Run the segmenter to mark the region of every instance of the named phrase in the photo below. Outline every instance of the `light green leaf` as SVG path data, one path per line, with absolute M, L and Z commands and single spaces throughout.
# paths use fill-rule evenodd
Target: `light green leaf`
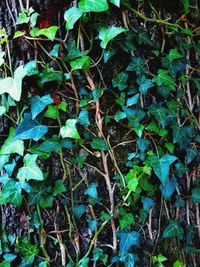
M 177 160 L 177 157 L 173 156 L 174 155 L 165 154 L 160 160 L 157 156 L 153 155 L 149 157 L 150 163 L 155 173 L 160 180 L 163 185 L 166 185 L 169 179 L 169 174 L 170 166 L 173 162 Z
M 87 56 L 83 56 L 83 57 L 70 61 L 69 63 L 72 69 L 72 71 L 75 70 L 81 69 L 85 70 L 89 70 L 88 69 L 90 65 L 90 58 Z
M 109 4 L 108 6 L 107 0 L 81 0 L 78 5 L 78 6 L 82 12 L 101 12 L 105 11 L 109 9 Z
M 36 162 L 36 158 L 37 160 L 38 155 L 32 154 L 34 155 L 28 154 L 26 154 L 23 160 L 24 164 L 24 167 L 21 167 L 19 170 L 17 175 L 17 179 L 22 183 L 26 181 L 27 180 L 40 180 L 40 181 L 44 179 L 43 174 L 41 170 L 37 165 Z
M 24 239 L 19 242 L 20 243 L 15 244 L 15 246 L 18 250 L 21 253 L 25 256 L 26 262 L 28 265 L 33 263 L 34 259 L 34 258 L 39 252 L 39 247 L 38 249 L 37 245 L 32 245 L 29 240 L 25 237 Z
M 183 238 L 183 230 L 181 226 L 180 228 L 180 226 L 176 220 L 172 220 L 170 223 L 165 229 L 163 233 L 163 237 L 165 238 L 172 237 L 176 237 L 180 239 L 181 241 Z
M 16 153 L 22 156 L 23 156 L 24 150 L 24 141 L 20 140 L 13 140 L 13 137 L 15 133 L 15 129 L 14 128 L 10 128 L 9 136 L 4 142 L 0 150 L 0 155 L 4 155 L 8 154 L 8 155 Z
M 36 23 L 37 23 L 37 19 L 39 15 L 37 12 L 35 12 L 31 15 L 30 20 L 30 24 L 31 28 L 35 27 Z
M 14 78 L 10 77 L 5 78 L 0 80 L 0 95 L 4 93 L 8 93 L 14 100 L 19 101 L 20 101 L 22 89 L 22 80 L 26 75 L 27 73 L 23 65 L 21 65 L 15 70 L 14 74 Z
M 118 7 L 120 7 L 120 0 L 109 0 L 109 2 L 110 2 Z
M 176 84 L 174 80 L 168 75 L 168 71 L 167 70 L 159 69 L 158 71 L 158 75 L 153 78 L 152 81 L 156 83 L 159 86 L 164 85 L 171 90 L 175 90 Z
M 76 127 L 76 121 L 77 123 L 76 119 L 68 119 L 65 126 L 61 127 L 60 132 L 61 137 L 64 138 L 68 137 L 71 138 L 79 140 L 81 139 Z
M 168 53 L 167 57 L 169 60 L 171 62 L 176 59 L 182 58 L 182 56 L 178 51 L 176 48 L 174 49 L 170 49 L 169 54 Z
M 27 23 L 29 22 L 29 18 L 25 12 L 20 12 L 16 22 L 17 25 Z
M 116 27 L 112 26 L 114 27 L 102 27 L 99 33 L 99 39 L 102 40 L 100 44 L 100 46 L 104 49 L 105 49 L 108 43 L 118 35 L 126 31 L 128 31 L 124 28 L 120 27 Z
M 57 107 L 52 105 L 49 105 L 47 110 L 44 114 L 44 117 L 50 118 L 54 120 L 57 120 L 59 114 L 58 111 Z
M 15 33 L 13 38 L 15 38 L 13 39 L 18 38 L 26 34 L 27 33 L 20 31 L 18 31 L 16 32 Z
M 64 15 L 64 18 L 66 22 L 66 29 L 69 30 L 73 29 L 74 25 L 78 19 L 82 16 L 83 12 L 78 8 L 74 7 L 72 7 L 66 11 Z
M 54 41 L 56 34 L 59 28 L 58 26 L 51 26 L 51 27 L 38 30 L 40 29 L 36 28 L 33 28 L 32 32 L 32 36 L 35 37 L 39 37 L 37 36 L 43 35 L 45 36 L 52 41 Z
M 11 203 L 15 205 L 20 206 L 22 202 L 21 186 L 20 188 L 17 181 L 17 184 L 14 180 L 10 179 L 3 187 L 3 188 L 0 192 L 0 204 Z

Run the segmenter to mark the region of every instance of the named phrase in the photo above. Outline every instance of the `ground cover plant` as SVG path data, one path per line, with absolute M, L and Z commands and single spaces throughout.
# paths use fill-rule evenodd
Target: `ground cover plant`
M 106 266 L 168 266 L 179 267 L 200 266 L 200 217 L 199 213 L 200 193 L 199 164 L 200 121 L 199 110 L 200 75 L 199 62 L 200 57 L 199 26 L 200 7 L 198 0 L 157 1 L 137 0 L 97 0 L 61 1 L 57 0 L 39 1 L 15 1 L 5 0 L 0 5 L 0 189 L 1 222 L 0 257 L 0 267 L 21 266 L 65 266 L 69 267 Z

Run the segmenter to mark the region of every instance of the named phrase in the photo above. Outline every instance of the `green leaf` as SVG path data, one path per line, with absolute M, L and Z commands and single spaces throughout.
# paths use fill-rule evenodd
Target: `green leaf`
M 169 199 L 171 197 L 175 190 L 178 185 L 177 180 L 174 178 L 173 178 L 169 180 L 168 181 L 165 185 L 161 184 L 160 187 L 160 191 L 161 189 L 162 194 L 165 199 Z
M 120 7 L 120 0 L 109 0 L 109 2 L 110 2 L 118 7 Z
M 186 14 L 189 10 L 189 8 L 190 0 L 182 0 L 181 2 L 182 2 L 184 11 Z
M 24 142 L 21 140 L 13 140 L 13 137 L 15 133 L 15 129 L 11 127 L 9 133 L 9 137 L 6 139 L 1 147 L 0 151 L 0 155 L 4 155 L 8 154 L 8 155 L 16 153 L 22 156 L 23 156 L 24 150 Z
M 54 41 L 54 40 L 56 36 L 56 34 L 59 28 L 58 26 L 51 26 L 51 27 L 44 29 L 39 30 L 38 32 L 38 36 L 43 35 L 45 36 L 52 41 Z
M 124 90 L 128 85 L 127 83 L 128 79 L 128 74 L 125 72 L 120 72 L 113 80 L 112 78 L 112 83 L 113 87 L 118 87 L 120 91 Z
M 31 15 L 30 20 L 30 24 L 31 28 L 35 27 L 36 23 L 37 23 L 37 19 L 39 15 L 39 13 L 35 12 Z
M 25 32 L 20 31 L 16 31 L 14 35 L 13 39 L 18 38 L 26 34 Z M 0 65 L 1 65 L 1 64 L 0 63 Z
M 49 119 L 57 120 L 59 115 L 59 114 L 57 106 L 51 105 L 49 105 L 48 108 L 44 114 L 44 117 L 51 118 Z
M 66 29 L 69 30 L 73 29 L 74 25 L 78 19 L 82 16 L 83 13 L 79 8 L 73 7 L 69 8 L 64 14 L 64 18 L 66 22 Z
M 35 121 L 31 119 L 31 117 L 30 113 L 26 113 L 24 116 L 24 119 L 19 125 L 15 132 L 13 139 L 16 140 L 23 140 L 32 139 L 36 141 L 37 141 L 44 135 L 48 132 L 48 127 L 43 125 L 41 125 Z
M 20 12 L 17 19 L 16 23 L 17 25 L 21 24 L 28 23 L 30 19 L 29 18 L 25 12 Z
M 50 53 L 50 55 L 54 57 L 58 57 L 60 46 L 60 44 L 55 44 L 53 48 Z
M 167 185 L 166 184 L 169 180 L 169 174 L 170 166 L 173 162 L 177 160 L 177 157 L 176 157 L 172 155 L 166 154 L 160 159 L 154 155 L 150 156 L 149 159 L 151 165 L 155 173 L 160 180 L 163 185 Z
M 79 140 L 81 139 L 76 127 L 76 124 L 77 120 L 75 119 L 68 119 L 65 126 L 61 127 L 60 132 L 61 137 L 64 138 L 68 137 L 71 138 Z
M 176 59 L 182 58 L 182 56 L 178 51 L 178 49 L 174 48 L 176 49 L 170 49 L 168 56 L 167 54 L 167 58 L 168 58 L 170 62 L 172 62 Z
M 139 99 L 139 94 L 137 94 L 127 99 L 126 105 L 127 107 L 137 104 L 137 103 Z
M 22 79 L 26 76 L 27 72 L 23 65 L 21 65 L 15 70 L 14 74 L 14 78 L 10 77 L 5 78 L 0 80 L 0 95 L 4 93 L 8 93 L 14 100 L 19 101 L 20 101 L 22 90 Z
M 89 117 L 88 115 L 88 111 L 86 110 L 82 110 L 79 115 L 78 120 L 77 118 L 77 123 L 79 123 L 79 124 L 84 126 L 87 127 L 90 125 Z
M 191 201 L 194 203 L 200 203 L 200 188 L 194 188 L 192 191 Z
M 109 9 L 109 4 L 108 6 L 107 0 L 81 0 L 78 5 L 79 9 L 83 12 L 101 12 L 105 11 Z
M 168 88 L 170 89 L 168 90 L 175 90 L 176 84 L 174 80 L 168 75 L 168 71 L 167 70 L 159 69 L 158 71 L 158 75 L 153 78 L 152 81 L 156 83 L 159 86 L 164 85 Z
M 176 237 L 181 240 L 183 239 L 183 231 L 182 226 L 181 228 L 179 224 L 176 220 L 172 220 L 170 223 L 165 229 L 163 233 L 163 237 L 166 238 L 172 237 Z
M 0 172 L 2 169 L 9 160 L 10 155 L 0 155 Z
M 15 205 L 20 206 L 22 202 L 21 186 L 20 188 L 19 183 L 11 179 L 9 179 L 9 181 L 4 184 L 3 188 L 0 192 L 0 204 L 11 203 Z
M 84 191 L 84 195 L 87 195 L 92 198 L 97 200 L 98 199 L 97 188 L 97 184 L 95 183 L 91 183 L 93 184 L 90 184 L 88 188 Z
M 16 249 L 23 255 L 25 256 L 26 262 L 28 265 L 33 263 L 35 257 L 39 252 L 39 247 L 38 249 L 37 245 L 32 245 L 29 240 L 26 237 L 18 243 L 15 244 Z
M 177 261 L 173 263 L 173 267 L 186 267 L 186 265 L 182 262 L 179 260 L 177 260 Z
M 120 211 L 120 213 L 121 217 L 119 221 L 120 223 L 120 229 L 122 230 L 133 224 L 134 224 L 134 218 L 132 213 L 127 213 L 125 209 L 121 208 Z
M 0 267 L 10 267 L 11 265 L 9 264 L 12 264 L 8 261 L 10 260 L 6 260 L 0 263 Z
M 32 119 L 33 119 L 44 110 L 46 106 L 53 103 L 53 101 L 50 95 L 46 95 L 42 97 L 38 96 L 33 96 L 31 99 L 31 109 Z
M 126 69 L 126 71 L 132 71 L 136 72 L 136 74 L 140 75 L 142 73 L 146 70 L 145 63 L 144 59 L 140 57 L 134 57 L 131 62 Z
M 100 46 L 104 49 L 106 48 L 108 43 L 118 35 L 126 31 L 128 31 L 124 28 L 120 27 L 116 27 L 112 26 L 113 27 L 102 27 L 100 30 L 99 35 L 99 39 L 102 40 L 100 44 Z
M 65 186 L 63 181 L 61 180 L 57 180 L 55 183 L 55 185 L 53 189 L 53 194 L 56 196 L 60 194 L 61 193 L 63 193 L 67 191 L 66 187 Z
M 139 86 L 139 90 L 142 94 L 146 94 L 148 93 L 148 89 L 152 88 L 154 85 L 154 84 L 151 79 L 146 78 L 143 74 L 142 76 L 139 76 L 138 80 L 137 78 L 137 83 Z
M 122 231 L 118 231 L 117 234 L 118 238 L 119 236 L 120 242 L 119 246 L 120 252 L 120 256 L 122 256 L 126 255 L 132 246 L 135 246 L 139 244 L 139 239 L 140 235 L 139 233 L 135 231 L 129 232 Z
M 138 184 L 138 179 L 135 177 L 133 177 L 128 183 L 128 189 L 133 192 L 137 192 L 136 191 Z
M 86 211 L 85 206 L 83 205 L 77 205 L 72 208 L 74 209 L 72 209 L 75 216 L 75 218 L 76 216 L 79 220 Z
M 60 82 L 62 81 L 62 72 L 60 71 L 55 71 L 55 70 L 51 68 L 52 69 L 46 69 L 42 72 L 44 73 L 40 73 L 40 79 L 41 77 L 40 82 L 43 84 L 49 82 L 55 81 Z
M 17 175 L 17 179 L 22 183 L 23 183 L 27 180 L 40 180 L 38 181 L 44 180 L 43 174 L 41 170 L 37 165 L 36 162 L 36 158 L 37 160 L 38 155 L 32 154 L 26 154 L 23 160 L 24 164 L 24 166 L 20 168 Z
M 150 106 L 148 110 L 150 114 L 154 115 L 154 116 L 159 124 L 161 124 L 162 127 L 165 128 L 166 124 L 167 117 L 166 112 L 167 112 L 166 108 L 163 107 L 157 104 L 154 104 Z
M 90 63 L 90 58 L 87 56 L 83 56 L 83 57 L 70 61 L 69 63 L 71 67 L 72 71 L 80 69 L 87 70 L 89 69 Z
M 92 148 L 98 150 L 102 151 L 107 150 L 109 150 L 109 148 L 105 141 L 101 138 L 99 137 L 95 137 L 92 139 L 91 146 Z

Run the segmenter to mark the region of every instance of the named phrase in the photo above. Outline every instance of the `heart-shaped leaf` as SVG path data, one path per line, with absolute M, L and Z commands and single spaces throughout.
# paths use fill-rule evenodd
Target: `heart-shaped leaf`
M 38 155 L 33 154 L 33 155 L 30 154 L 26 154 L 23 160 L 24 164 L 24 166 L 20 168 L 17 175 L 17 179 L 22 183 L 23 183 L 27 180 L 38 180 L 40 181 L 44 179 L 43 174 L 41 170 L 37 165 L 36 162 L 36 158 L 37 160 Z
M 76 127 L 76 121 L 77 123 L 76 119 L 68 119 L 65 126 L 61 127 L 60 132 L 61 137 L 64 138 L 68 137 L 71 138 L 79 140 L 81 139 Z
M 46 95 L 42 97 L 38 96 L 33 96 L 31 99 L 31 109 L 32 119 L 33 119 L 44 110 L 46 106 L 53 103 L 54 102 L 51 97 L 50 95 Z
M 84 12 L 100 12 L 105 11 L 109 9 L 109 4 L 108 6 L 107 0 L 81 0 L 78 5 L 81 11 Z
M 48 127 L 44 125 L 41 125 L 35 121 L 31 119 L 31 115 L 30 113 L 26 113 L 24 116 L 24 120 L 19 124 L 18 128 L 17 128 L 13 138 L 14 138 L 14 140 L 20 139 L 21 140 L 33 139 L 33 140 L 37 141 L 44 135 L 48 132 Z
M 83 13 L 80 9 L 75 7 L 72 7 L 66 11 L 64 15 L 64 19 L 66 20 L 66 29 L 69 30 L 73 29 L 73 27 L 77 20 L 81 17 Z
M 102 27 L 99 33 L 99 39 L 102 40 L 100 44 L 100 46 L 104 49 L 105 49 L 108 43 L 118 35 L 126 31 L 128 31 L 124 28 L 120 27 L 116 27 L 112 26 L 113 27 Z
M 20 206 L 22 202 L 21 186 L 20 188 L 19 183 L 11 179 L 9 179 L 9 181 L 3 185 L 3 188 L 0 193 L 0 204 L 11 203 L 15 205 Z

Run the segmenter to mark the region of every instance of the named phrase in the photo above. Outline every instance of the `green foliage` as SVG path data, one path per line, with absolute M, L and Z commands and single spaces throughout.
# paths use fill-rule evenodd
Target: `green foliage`
M 158 3 L 160 1 L 100 0 L 78 0 L 77 4 L 73 1 L 63 1 L 62 12 L 55 14 L 54 25 L 59 16 L 59 25 L 51 26 L 49 18 L 40 15 L 31 8 L 21 10 L 18 15 L 14 37 L 7 34 L 5 29 L 0 29 L 0 185 L 0 205 L 10 203 L 17 206 L 17 218 L 20 222 L 19 229 L 25 227 L 24 238 L 6 232 L 6 227 L 2 226 L 0 248 L 1 266 L 12 266 L 16 261 L 19 266 L 33 266 L 45 267 L 51 265 L 73 267 L 122 265 L 127 267 L 149 265 L 151 260 L 155 266 L 185 266 L 190 264 L 191 258 L 198 262 L 197 222 L 198 206 L 200 202 L 199 163 L 199 96 L 200 86 L 199 63 L 200 47 L 198 41 L 198 9 L 196 0 L 187 0 Z M 28 50 L 18 54 L 16 63 L 14 54 L 22 42 L 26 42 Z M 54 258 L 49 250 L 61 248 Z M 25 58 L 30 58 L 28 63 L 22 63 Z M 148 252 L 148 263 L 143 251 Z M 22 58 L 21 53 L 29 53 Z M 185 262 L 179 259 L 180 254 Z M 26 232 L 27 226 L 30 234 Z

